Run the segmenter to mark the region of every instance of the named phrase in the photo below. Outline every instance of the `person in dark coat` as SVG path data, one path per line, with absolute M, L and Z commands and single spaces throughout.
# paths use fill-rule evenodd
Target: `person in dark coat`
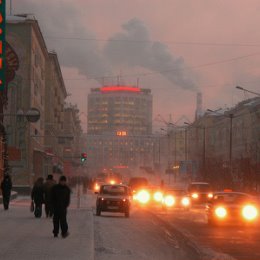
M 31 198 L 35 205 L 34 210 L 34 214 L 36 218 L 40 218 L 42 215 L 42 205 L 44 202 L 44 187 L 43 185 L 44 179 L 41 177 L 37 179 L 33 187 L 31 194 Z
M 5 210 L 8 210 L 9 206 L 10 199 L 11 195 L 12 183 L 11 178 L 9 174 L 5 174 L 3 180 L 1 184 L 1 187 L 3 199 L 3 205 Z
M 68 231 L 67 216 L 67 207 L 69 206 L 70 202 L 70 195 L 71 191 L 67 185 L 65 176 L 61 176 L 59 180 L 59 183 L 55 185 L 52 189 L 52 202 L 54 215 L 53 216 L 53 223 L 54 227 L 53 231 L 54 237 L 58 237 L 59 232 L 59 228 L 61 228 L 61 233 L 63 238 L 67 237 L 69 235 Z
M 53 215 L 53 208 L 51 195 L 52 189 L 56 183 L 54 179 L 53 180 L 53 175 L 49 174 L 51 175 L 48 175 L 45 183 L 44 184 L 44 191 L 45 205 L 45 209 L 46 217 L 52 217 Z

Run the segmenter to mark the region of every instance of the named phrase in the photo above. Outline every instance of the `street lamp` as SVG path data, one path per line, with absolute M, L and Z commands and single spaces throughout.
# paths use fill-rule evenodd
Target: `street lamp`
M 250 93 L 255 95 L 260 96 L 260 93 L 255 92 L 244 88 L 240 86 L 236 86 L 237 89 Z

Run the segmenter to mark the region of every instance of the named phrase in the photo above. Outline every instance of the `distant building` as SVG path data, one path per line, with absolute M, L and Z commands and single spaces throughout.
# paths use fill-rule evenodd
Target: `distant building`
M 224 185 L 224 180 L 228 181 L 240 189 L 258 184 L 260 188 L 260 102 L 260 98 L 256 97 L 241 102 L 229 109 L 215 113 L 207 113 L 195 121 L 187 129 L 187 146 L 188 158 L 199 163 L 199 174 L 220 185 Z
M 100 88 L 92 89 L 88 97 L 88 119 L 87 142 L 88 166 L 90 170 L 95 170 L 109 167 L 110 168 L 116 167 L 117 169 L 124 168 L 134 169 L 143 166 L 153 166 L 154 162 L 154 139 L 152 135 L 152 95 L 150 89 L 143 89 L 132 86 L 105 86 Z
M 114 133 L 118 131 L 126 131 L 130 135 L 148 135 L 152 133 L 152 97 L 150 89 L 143 89 L 131 86 L 105 86 L 100 88 L 92 89 L 90 94 L 88 96 L 88 134 L 96 134 Z

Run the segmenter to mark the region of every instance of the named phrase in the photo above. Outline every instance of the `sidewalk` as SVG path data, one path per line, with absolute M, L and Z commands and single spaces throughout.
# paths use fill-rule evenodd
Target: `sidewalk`
M 13 191 L 12 190 L 10 200 L 12 200 L 16 199 L 18 195 L 17 192 Z M 2 195 L 0 195 L 0 204 L 2 204 L 3 200 Z
M 66 239 L 60 238 L 54 238 L 52 232 L 53 227 L 51 219 L 46 219 L 44 215 L 41 219 L 34 218 L 33 213 L 29 212 L 30 199 L 25 197 L 19 198 L 13 201 L 10 206 L 10 210 L 6 211 L 0 208 L 0 219 L 1 223 L 0 238 L 0 259 L 76 259 L 83 259 L 94 260 L 94 240 L 93 219 L 93 215 L 91 207 L 91 195 L 82 197 L 80 207 L 78 210 L 75 204 L 75 198 L 72 198 L 72 203 L 71 207 L 68 211 L 68 222 L 70 235 Z

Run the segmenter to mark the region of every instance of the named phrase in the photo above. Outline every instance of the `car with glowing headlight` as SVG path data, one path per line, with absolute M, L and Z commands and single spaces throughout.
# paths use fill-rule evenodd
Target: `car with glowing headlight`
M 179 208 L 188 210 L 191 206 L 191 201 L 186 191 L 182 189 L 167 189 L 169 190 L 165 190 L 164 193 L 163 197 L 162 204 L 163 209 L 170 208 Z
M 213 198 L 213 195 L 212 188 L 209 183 L 205 182 L 193 182 L 191 183 L 190 183 L 187 190 L 190 198 L 192 202 L 192 204 L 195 204 L 206 203 Z
M 259 222 L 259 202 L 252 196 L 248 194 L 240 192 L 234 192 L 220 192 L 214 193 L 213 198 L 207 205 L 206 209 L 208 220 L 208 225 L 213 225 L 219 223 L 237 223 L 235 222 L 244 223 L 255 223 Z
M 129 217 L 130 213 L 131 198 L 129 193 L 129 189 L 128 186 L 124 185 L 117 185 L 105 184 L 100 187 L 100 189 L 96 201 L 96 216 L 100 216 L 102 212 L 120 212 L 125 214 L 125 217 Z

